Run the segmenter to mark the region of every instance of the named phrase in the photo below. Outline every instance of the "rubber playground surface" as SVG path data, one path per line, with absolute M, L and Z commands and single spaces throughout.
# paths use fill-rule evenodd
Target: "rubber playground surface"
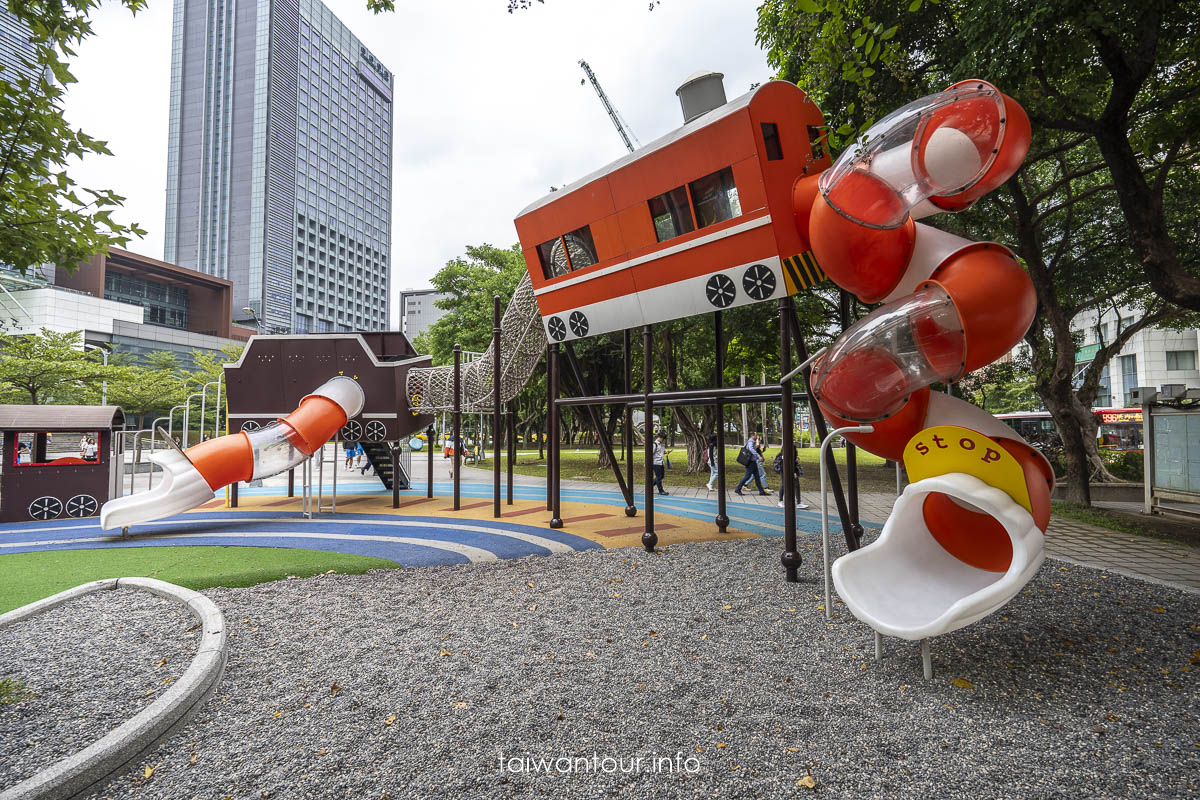
M 640 499 L 638 516 L 630 518 L 624 515 L 624 500 L 618 492 L 601 489 L 563 489 L 561 509 L 564 528 L 551 530 L 542 487 L 514 486 L 514 505 L 501 504 L 502 518 L 494 520 L 490 485 L 462 484 L 460 511 L 453 510 L 450 483 L 435 484 L 432 500 L 415 490 L 401 492 L 400 509 L 392 509 L 391 493 L 376 487 L 352 486 L 338 493 L 336 514 L 325 511 L 311 520 L 302 517 L 300 496 L 289 498 L 277 487 L 241 488 L 238 509 L 229 509 L 221 495 L 192 512 L 134 527 L 124 539 L 117 530 L 101 531 L 97 517 L 8 524 L 0 527 L 0 555 L 41 551 L 166 546 L 237 546 L 309 549 L 385 558 L 405 567 L 478 562 L 606 548 L 640 546 L 644 524 Z M 679 543 L 735 538 L 782 537 L 784 509 L 729 502 L 730 530 L 719 534 L 713 521 L 717 506 L 716 499 L 659 496 L 655 498 L 655 528 L 661 547 Z M 797 530 L 801 533 L 820 533 L 820 513 L 797 511 Z M 833 513 L 831 527 L 838 527 Z

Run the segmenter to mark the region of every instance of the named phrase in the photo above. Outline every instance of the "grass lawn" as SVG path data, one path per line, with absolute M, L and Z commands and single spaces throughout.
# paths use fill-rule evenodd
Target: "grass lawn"
M 204 546 L 194 547 L 149 547 L 53 551 L 0 555 L 0 614 L 88 581 L 118 577 L 152 577 L 196 590 L 218 586 L 241 587 L 282 579 L 288 576 L 306 577 L 332 570 L 340 573 L 357 574 L 376 568 L 398 568 L 394 561 L 378 558 L 302 549 Z
M 597 449 L 565 449 L 561 451 L 561 477 L 565 479 L 580 479 L 616 485 L 611 468 L 597 468 Z M 885 460 L 858 449 L 857 457 L 860 492 L 876 492 L 895 493 L 895 467 L 884 467 Z M 668 451 L 674 468 L 667 471 L 664 481 L 665 487 L 680 486 L 702 488 L 706 485 L 709 475 L 707 468 L 693 474 L 686 471 L 686 451 L 681 447 Z M 796 450 L 804 473 L 800 480 L 800 490 L 807 492 L 819 491 L 818 449 L 809 447 Z M 514 468 L 515 472 L 526 475 L 542 477 L 546 475 L 545 461 L 533 454 L 526 456 L 518 455 Z M 726 481 L 731 490 L 744 474 L 744 468 L 736 462 L 739 449 L 726 447 Z M 766 456 L 767 484 L 775 489 L 779 486 L 779 477 L 771 468 L 779 447 L 767 449 Z M 640 446 L 634 452 L 635 480 L 639 487 L 644 482 L 643 463 L 643 452 Z M 833 451 L 837 463 L 844 467 L 846 450 L 836 447 Z M 490 460 L 480 467 L 490 469 Z M 502 455 L 502 470 L 506 463 Z
M 1118 532 L 1153 538 L 1200 548 L 1200 530 L 1194 522 L 1168 517 L 1126 513 L 1095 507 L 1085 507 L 1054 500 L 1052 504 L 1052 515 L 1084 522 Z

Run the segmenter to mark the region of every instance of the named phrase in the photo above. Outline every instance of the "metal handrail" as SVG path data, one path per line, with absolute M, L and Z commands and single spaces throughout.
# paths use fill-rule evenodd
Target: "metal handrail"
M 827 470 L 826 459 L 828 448 L 836 438 L 847 433 L 869 433 L 874 431 L 874 425 L 862 425 L 858 426 L 847 426 L 831 430 L 822 442 L 819 453 L 821 501 L 822 536 L 822 548 L 824 579 L 825 613 L 827 619 L 831 619 L 832 606 L 831 601 L 831 565 L 829 555 L 829 538 L 827 480 Z

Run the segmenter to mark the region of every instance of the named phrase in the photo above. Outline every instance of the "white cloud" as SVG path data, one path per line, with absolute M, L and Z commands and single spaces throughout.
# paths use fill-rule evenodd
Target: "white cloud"
M 623 155 L 624 147 L 577 62 L 588 60 L 609 97 L 643 144 L 682 124 L 675 87 L 698 68 L 723 72 L 730 100 L 771 75 L 754 38 L 757 0 L 665 0 L 651 12 L 647 0 L 552 0 L 509 15 L 504 0 L 398 0 L 396 13 L 376 16 L 365 10 L 365 0 L 327 0 L 327 5 L 395 75 L 395 124 L 393 170 L 393 289 L 426 286 L 431 275 L 471 243 L 512 244 L 517 240 L 512 220 L 521 209 L 548 191 L 578 178 Z M 166 0 L 150 0 L 149 8 L 135 17 L 115 3 L 106 3 L 93 15 L 96 36 L 82 46 L 72 68 L 79 81 L 68 94 L 67 117 L 92 135 L 107 140 L 114 156 L 88 159 L 72 171 L 80 183 L 113 189 L 128 198 L 117 219 L 139 222 L 150 234 L 129 248 L 154 257 L 162 257 L 172 4 Z

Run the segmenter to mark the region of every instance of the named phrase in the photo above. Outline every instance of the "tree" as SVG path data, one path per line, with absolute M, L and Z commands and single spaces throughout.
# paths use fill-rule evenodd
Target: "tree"
M 527 267 L 518 244 L 505 249 L 483 244 L 465 247 L 465 256 L 450 260 L 431 280 L 433 288 L 447 296 L 436 302 L 446 313 L 420 335 L 413 344 L 417 351 L 430 354 L 434 365 L 445 366 L 453 363 L 453 346 L 458 343 L 463 350 L 481 352 L 487 348 L 493 336 L 493 297 L 499 295 L 505 309 Z M 517 428 L 524 440 L 545 430 L 546 394 L 544 363 L 536 369 L 525 386 L 514 399 L 517 416 Z
M 829 109 L 845 109 L 852 131 L 914 99 L 970 77 L 986 76 L 1030 110 L 1034 125 L 1034 142 L 1024 167 L 1004 187 L 961 215 L 939 217 L 938 225 L 978 239 L 992 239 L 1011 246 L 1029 270 L 1038 298 L 1038 313 L 1027 336 L 1037 391 L 1058 426 L 1066 457 L 1068 500 L 1089 503 L 1088 476 L 1108 477 L 1096 448 L 1096 420 L 1090 412 L 1103 366 L 1139 329 L 1156 324 L 1185 324 L 1180 308 L 1163 301 L 1162 281 L 1150 280 L 1159 298 L 1144 290 L 1147 273 L 1175 269 L 1160 258 L 1157 266 L 1147 264 L 1146 253 L 1157 246 L 1160 257 L 1171 247 L 1139 241 L 1132 227 L 1112 225 L 1112 206 L 1124 207 L 1122 181 L 1134 179 L 1114 168 L 1113 145 L 1098 142 L 1117 128 L 1150 144 L 1141 150 L 1139 168 L 1153 177 L 1163 208 L 1162 225 L 1184 270 L 1195 270 L 1195 240 L 1194 211 L 1200 204 L 1195 168 L 1179 169 L 1191 156 L 1178 118 L 1194 119 L 1194 75 L 1182 76 L 1174 66 L 1183 46 L 1179 31 L 1196 22 L 1181 3 L 1175 11 L 1159 3 L 1150 28 L 1142 27 L 1144 42 L 1173 41 L 1137 90 L 1141 107 L 1173 118 L 1162 123 L 1144 115 L 1135 120 L 1097 116 L 1096 125 L 1081 131 L 1060 126 L 1041 61 L 1049 57 L 1061 94 L 1070 94 L 1078 123 L 1087 108 L 1113 108 L 1131 87 L 1097 70 L 1104 58 L 1086 56 L 1108 30 L 1086 6 L 1062 1 L 1027 8 L 996 0 L 971 3 L 947 0 L 912 15 L 899 7 L 857 0 L 767 0 L 760 9 L 759 34 L 781 76 L 801 84 Z M 1144 309 L 1141 317 L 1104 345 L 1082 373 L 1076 364 L 1077 339 L 1070 324 L 1079 314 L 1116 305 Z M 826 41 L 862 40 L 872 64 L 869 91 L 863 92 L 863 76 L 843 67 Z M 1162 112 L 1171 97 L 1193 105 L 1189 111 Z M 1134 9 L 1108 9 L 1117 25 L 1135 13 Z M 1017 25 L 994 25 L 995 19 L 1017 20 Z M 1060 44 L 1072 57 L 1050 52 Z M 1142 198 L 1154 215 L 1154 198 Z M 887 47 L 877 44 L 890 31 Z
M 44 328 L 38 334 L 26 335 L 0 334 L 0 382 L 8 385 L 19 391 L 30 404 L 77 402 L 81 391 L 89 384 L 97 384 L 113 373 L 114 367 L 104 367 L 93 353 L 82 350 L 82 331 L 75 331 L 63 333 Z
M 151 353 L 146 357 L 144 365 L 124 365 L 116 367 L 114 376 L 108 381 L 107 396 L 109 404 L 120 406 L 131 423 L 136 416 L 136 428 L 141 429 L 146 428 L 146 414 L 161 413 L 184 401 L 186 394 L 186 378 L 173 353 L 160 351 Z
M 1012 87 L 1010 93 L 1025 106 L 1034 125 L 1046 130 L 1085 137 L 1094 143 L 1122 217 L 1132 252 L 1155 294 L 1174 305 L 1200 312 L 1200 266 L 1194 245 L 1192 220 L 1182 228 L 1172 223 L 1171 196 L 1186 193 L 1184 185 L 1193 181 L 1200 159 L 1194 136 L 1200 124 L 1200 74 L 1197 70 L 1197 39 L 1200 35 L 1200 1 L 1148 0 L 1136 4 L 1107 0 L 1089 4 L 1060 0 L 1030 6 L 1010 0 L 983 0 L 961 16 L 960 34 L 973 48 L 962 63 Z M 1018 25 L 994 25 L 988 20 L 1019 19 Z
M 0 72 L 0 261 L 22 272 L 48 262 L 73 271 L 80 262 L 112 245 L 125 245 L 132 236 L 146 233 L 135 224 L 126 226 L 113 220 L 111 215 L 124 199 L 110 190 L 78 187 L 65 170 L 71 160 L 89 154 L 111 154 L 105 144 L 68 125 L 63 117 L 62 100 L 67 87 L 75 81 L 65 60 L 74 54 L 73 48 L 93 33 L 87 18 L 99 0 L 30 0 L 12 0 L 9 11 L 30 30 L 31 52 L 20 56 L 24 70 Z M 143 7 L 146 0 L 121 0 L 133 13 Z

